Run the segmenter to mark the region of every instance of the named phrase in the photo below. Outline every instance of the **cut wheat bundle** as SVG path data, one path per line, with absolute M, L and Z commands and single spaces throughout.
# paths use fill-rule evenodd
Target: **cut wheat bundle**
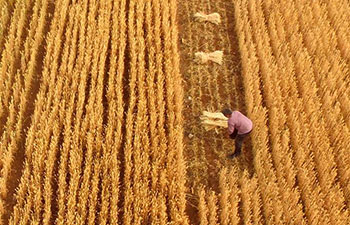
M 194 13 L 195 20 L 201 22 L 205 22 L 207 21 L 215 24 L 219 24 L 221 22 L 221 18 L 219 14 L 217 13 L 212 13 L 207 15 L 203 13 L 199 12 L 195 14 Z
M 207 53 L 203 52 L 199 52 L 195 53 L 196 61 L 198 61 L 200 63 L 207 63 L 209 60 L 219 64 L 221 65 L 222 64 L 223 52 L 224 51 L 214 51 L 216 52 Z
M 205 129 L 206 131 L 211 130 L 215 128 L 221 127 L 226 128 L 228 127 L 228 118 L 227 118 L 220 112 L 213 112 L 203 111 L 201 117 L 200 115 L 201 122 Z

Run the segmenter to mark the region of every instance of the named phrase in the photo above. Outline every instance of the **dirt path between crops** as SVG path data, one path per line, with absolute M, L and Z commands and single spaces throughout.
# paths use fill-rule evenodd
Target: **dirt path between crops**
M 181 60 L 181 72 L 183 76 L 183 83 L 185 91 L 184 107 L 185 153 L 187 163 L 188 189 L 189 187 L 188 200 L 189 203 L 187 209 L 192 224 L 199 224 L 194 218 L 198 218 L 196 209 L 197 201 L 195 196 L 197 188 L 201 185 L 205 185 L 206 188 L 218 192 L 218 173 L 222 167 L 229 167 L 236 164 L 242 173 L 245 169 L 252 175 L 253 171 L 251 148 L 249 139 L 245 144 L 242 151 L 242 156 L 233 160 L 227 159 L 227 154 L 231 153 L 234 149 L 234 142 L 228 138 L 227 129 L 218 129 L 218 131 L 205 131 L 200 124 L 199 117 L 203 110 L 220 111 L 223 107 L 227 107 L 241 111 L 245 113 L 244 92 L 242 80 L 238 42 L 235 31 L 234 16 L 234 8 L 231 0 L 190 0 L 186 1 L 178 1 L 178 13 L 179 41 Z M 212 52 L 221 49 L 224 53 L 224 63 L 220 65 L 214 63 L 202 64 L 197 64 L 194 60 L 194 54 L 199 51 L 208 52 Z M 216 12 L 220 14 L 221 18 L 221 23 L 217 25 L 211 23 L 195 22 L 193 16 L 197 12 L 202 12 L 207 14 Z

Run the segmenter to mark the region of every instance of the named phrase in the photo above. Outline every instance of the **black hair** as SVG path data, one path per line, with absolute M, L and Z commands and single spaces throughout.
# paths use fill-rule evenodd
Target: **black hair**
M 231 115 L 232 113 L 232 111 L 230 109 L 226 108 L 224 109 L 220 112 L 224 115 Z

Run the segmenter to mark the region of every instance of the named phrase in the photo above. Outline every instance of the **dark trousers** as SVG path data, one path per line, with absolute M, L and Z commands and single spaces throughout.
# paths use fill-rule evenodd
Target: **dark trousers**
M 240 154 L 241 152 L 242 145 L 244 140 L 251 132 L 249 132 L 245 134 L 237 134 L 236 138 L 235 139 L 235 152 L 236 154 Z

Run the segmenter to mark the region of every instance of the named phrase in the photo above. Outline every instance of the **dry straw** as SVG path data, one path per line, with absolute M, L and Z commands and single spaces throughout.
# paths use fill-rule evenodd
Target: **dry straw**
M 203 13 L 199 12 L 195 14 L 194 13 L 195 20 L 201 22 L 205 22 L 207 21 L 215 24 L 219 24 L 221 22 L 221 18 L 219 14 L 217 13 L 212 13 L 207 15 Z
M 195 53 L 196 60 L 200 63 L 207 63 L 208 61 L 212 61 L 221 65 L 222 63 L 223 51 L 214 51 L 216 52 L 207 53 L 203 52 L 199 52 Z
M 214 113 L 206 111 L 203 111 L 201 116 L 200 118 L 205 130 L 210 130 L 217 127 L 222 127 L 227 128 L 228 126 L 228 121 L 227 123 L 228 118 L 225 117 L 222 113 L 218 112 L 214 112 Z

